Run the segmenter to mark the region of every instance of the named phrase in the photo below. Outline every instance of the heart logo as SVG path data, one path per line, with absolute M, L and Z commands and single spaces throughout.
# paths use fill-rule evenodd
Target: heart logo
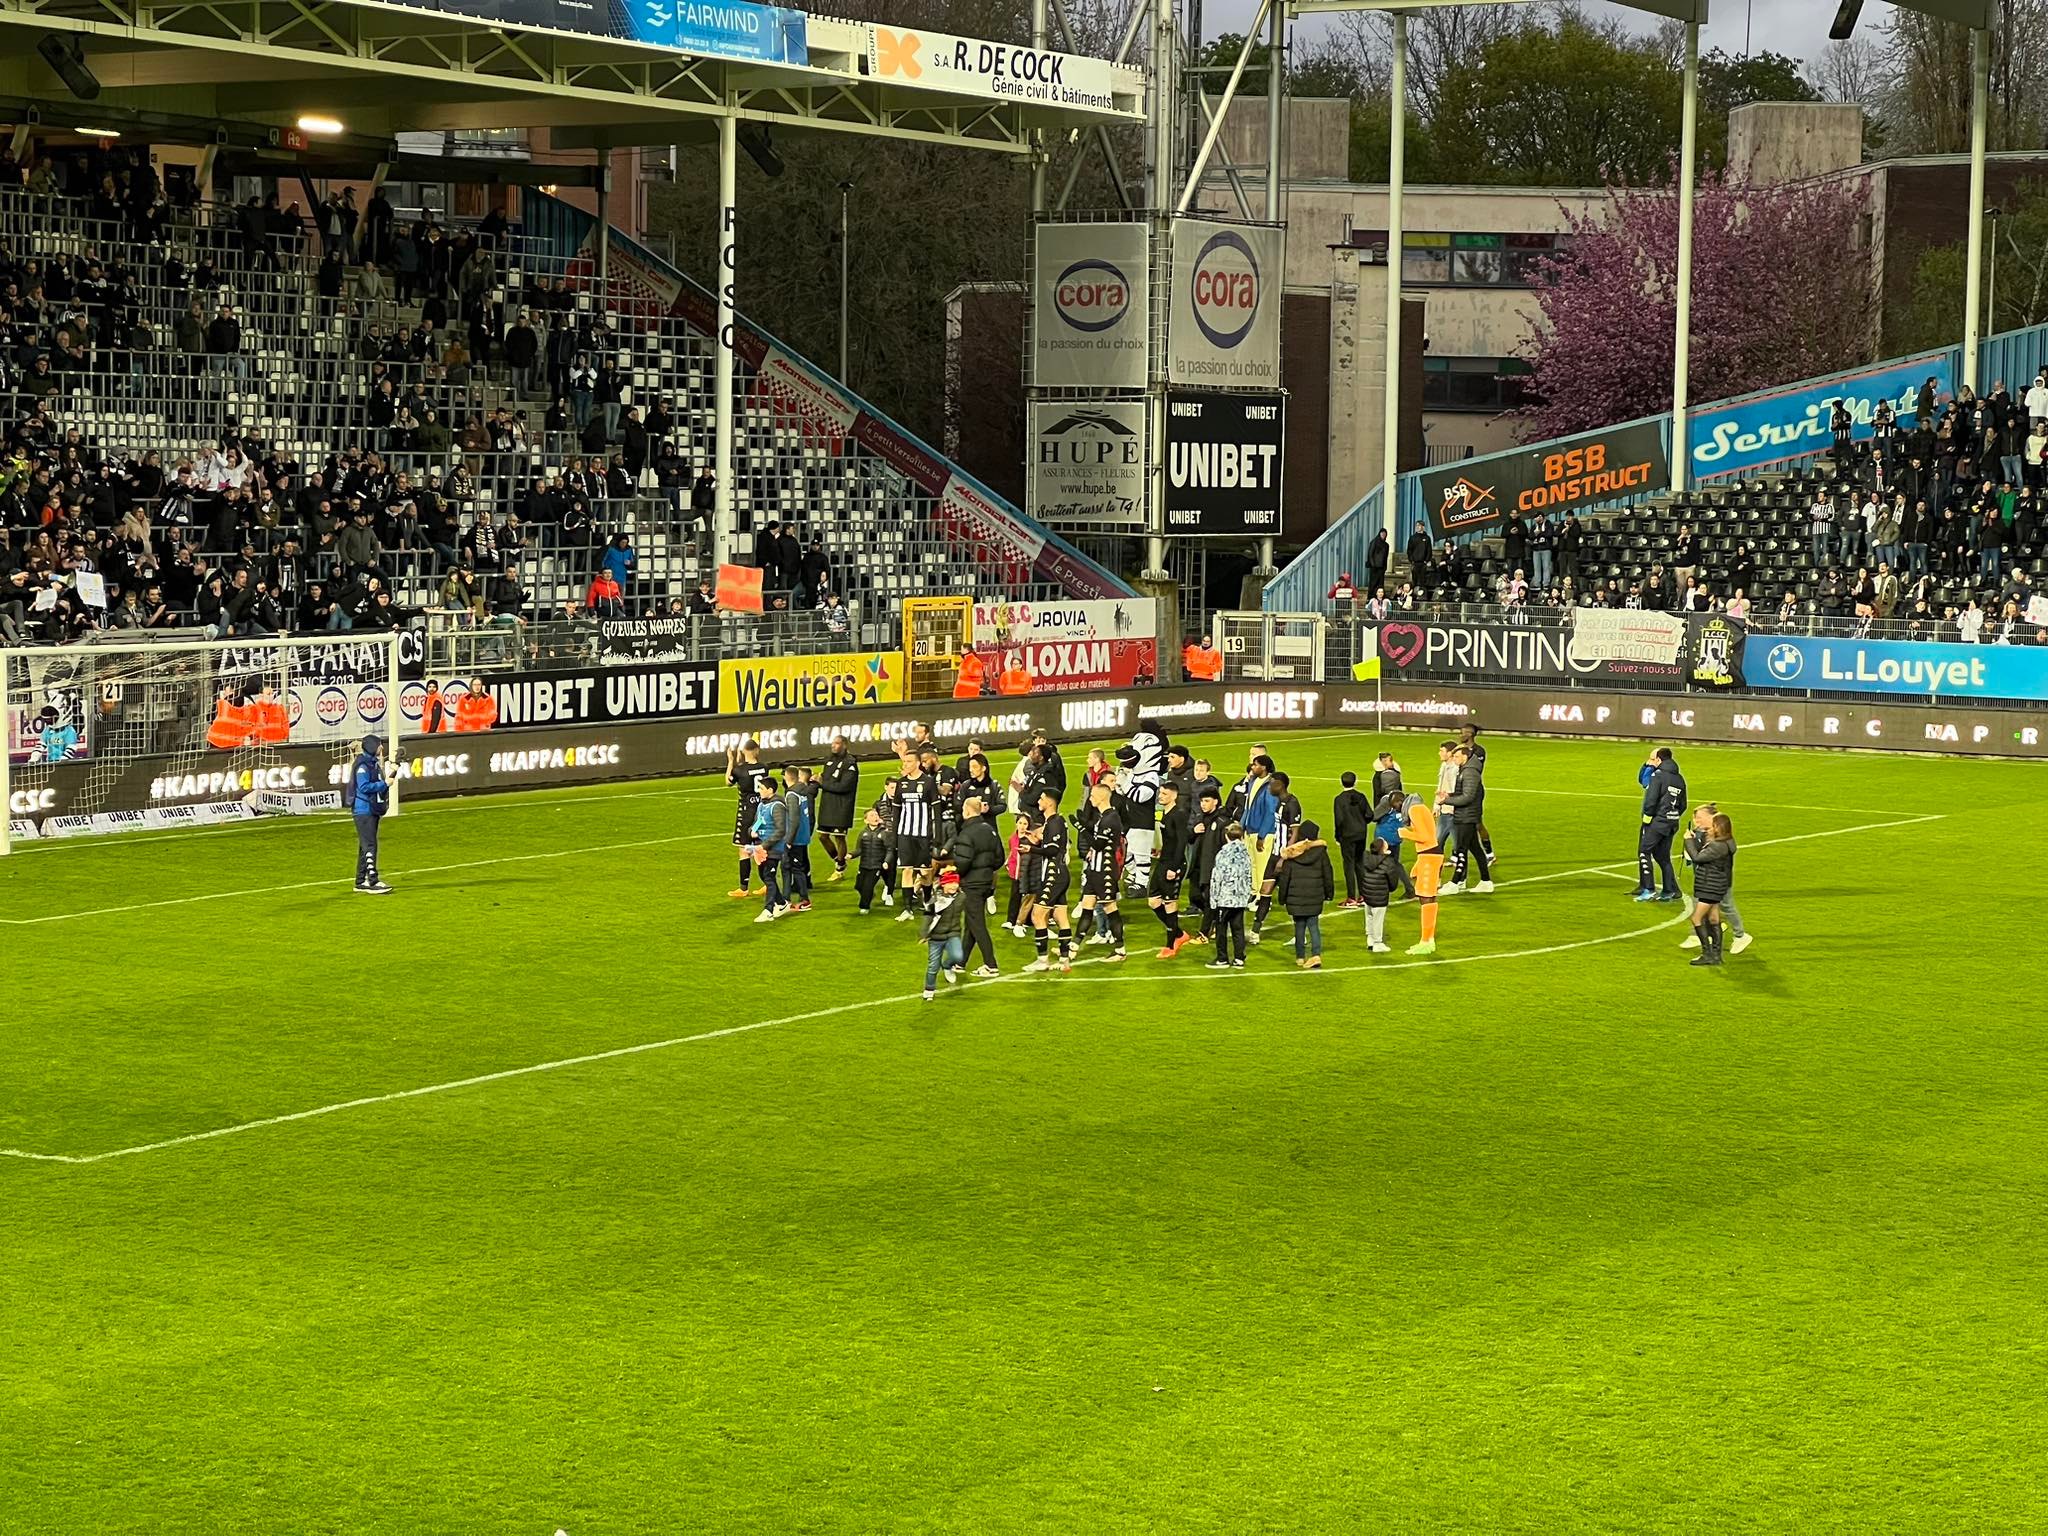
M 1398 667 L 1405 668 L 1422 654 L 1426 643 L 1425 631 L 1419 624 L 1396 622 L 1383 625 L 1380 630 L 1379 643 L 1381 654 Z

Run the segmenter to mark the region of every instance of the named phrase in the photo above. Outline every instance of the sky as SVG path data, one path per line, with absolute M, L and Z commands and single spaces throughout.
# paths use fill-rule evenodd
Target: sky
M 1702 31 L 1702 52 L 1717 46 L 1732 54 L 1743 53 L 1747 20 L 1752 51 L 1777 51 L 1802 61 L 1812 60 L 1826 44 L 1826 32 L 1835 8 L 1821 0 L 1713 0 L 1709 8 L 1710 20 Z M 1257 0 L 1204 0 L 1205 31 L 1211 35 L 1224 31 L 1241 31 L 1257 11 Z M 1623 12 L 1644 31 L 1653 28 L 1659 18 L 1642 12 Z M 1867 10 L 1862 26 L 1869 28 L 1875 20 Z M 1595 1 L 1595 10 L 1621 9 Z

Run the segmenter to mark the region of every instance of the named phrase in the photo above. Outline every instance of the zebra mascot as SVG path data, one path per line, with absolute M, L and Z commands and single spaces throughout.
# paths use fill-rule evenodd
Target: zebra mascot
M 1132 738 L 1115 753 L 1118 764 L 1117 804 L 1126 828 L 1127 878 L 1131 889 L 1142 892 L 1147 888 L 1156 840 L 1155 826 L 1158 794 L 1165 772 L 1169 741 L 1156 721 L 1141 719 Z

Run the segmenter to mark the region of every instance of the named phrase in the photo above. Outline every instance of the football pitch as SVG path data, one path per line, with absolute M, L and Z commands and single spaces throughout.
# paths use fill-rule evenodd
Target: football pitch
M 1641 746 L 1488 738 L 1488 819 L 1502 860 L 1496 893 L 1445 899 L 1437 957 L 1412 960 L 1416 907 L 1392 909 L 1389 956 L 1368 955 L 1360 914 L 1325 913 L 1326 971 L 1296 971 L 1283 913 L 1239 974 L 1153 957 L 1160 929 L 1130 906 L 1131 960 L 1024 977 L 1027 943 L 999 934 L 1005 976 L 920 999 L 925 947 L 886 909 L 859 918 L 851 876 L 773 925 L 733 900 L 732 792 L 704 778 L 408 806 L 384 831 L 388 899 L 352 896 L 353 829 L 331 818 L 25 848 L 0 865 L 0 931 L 13 993 L 0 1058 L 0 1532 L 1361 1532 L 1383 1530 L 2038 1530 L 2048 1526 L 2048 1066 L 2038 993 L 2041 769 L 2008 762 L 1682 747 L 1691 792 L 1734 817 L 1739 901 L 1757 942 L 1718 971 L 1688 968 L 1682 907 L 1631 903 Z M 1385 743 L 1427 794 L 1435 738 L 1347 732 L 1265 738 L 1314 820 Z M 1228 783 L 1250 738 L 1192 737 Z

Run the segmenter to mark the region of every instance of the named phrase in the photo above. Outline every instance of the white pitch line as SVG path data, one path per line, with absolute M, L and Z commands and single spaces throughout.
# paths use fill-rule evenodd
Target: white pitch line
M 341 885 L 340 877 L 326 879 L 203 894 L 103 908 L 19 918 L 0 918 L 0 923 L 15 926 L 28 926 L 254 896 L 259 896 Z M 504 856 L 441 865 L 388 870 L 400 877 L 574 857 L 579 855 L 667 845 L 687 841 L 731 837 L 727 832 L 708 832 L 596 845 L 584 845 L 562 850 Z
M 404 818 L 484 810 L 511 810 L 544 811 L 558 806 L 581 805 L 620 800 L 673 797 L 732 792 L 730 786 L 714 785 L 684 788 L 633 791 L 538 801 L 529 798 L 535 791 L 486 793 L 445 804 L 438 800 L 422 805 L 405 805 Z M 62 840 L 23 842 L 13 848 L 16 857 L 62 846 L 73 851 L 112 847 L 128 848 L 146 844 L 248 833 L 260 828 L 311 827 L 330 825 L 328 817 L 268 817 L 209 828 L 182 829 L 145 836 L 130 834 L 104 834 L 78 841 Z
M 1754 849 L 1896 827 L 1905 827 L 1945 819 L 1949 813 L 1935 813 L 1926 815 L 1743 842 L 1738 840 L 1738 849 Z M 1606 864 L 1552 872 L 1496 882 L 1500 887 L 1543 882 L 1589 875 L 1607 875 L 1637 869 L 1633 861 L 1617 861 Z
M 426 1096 L 772 1028 L 917 1000 L 922 993 L 905 994 L 861 1001 L 726 1028 L 507 1069 L 448 1082 L 350 1100 L 98 1154 L 66 1155 L 0 1148 L 0 1158 L 85 1165 L 330 1115 L 341 1111 Z M 1661 922 L 1616 934 L 1521 950 L 1326 968 L 1314 974 L 1383 971 L 1519 959 L 1576 951 L 1645 936 L 1687 921 L 1684 909 Z M 1761 847 L 1946 819 L 1940 814 L 1766 840 L 1748 846 Z M 1196 979 L 1221 980 L 1223 976 L 1192 967 L 1175 971 L 1091 978 L 1107 982 L 1165 982 Z M 1574 875 L 1604 873 L 1621 866 L 1610 865 L 1529 877 L 1515 883 L 1528 883 Z M 1019 972 L 1004 977 L 963 983 L 956 991 L 1016 983 L 1024 979 Z M 1258 976 L 1306 975 L 1310 972 L 1261 971 Z

